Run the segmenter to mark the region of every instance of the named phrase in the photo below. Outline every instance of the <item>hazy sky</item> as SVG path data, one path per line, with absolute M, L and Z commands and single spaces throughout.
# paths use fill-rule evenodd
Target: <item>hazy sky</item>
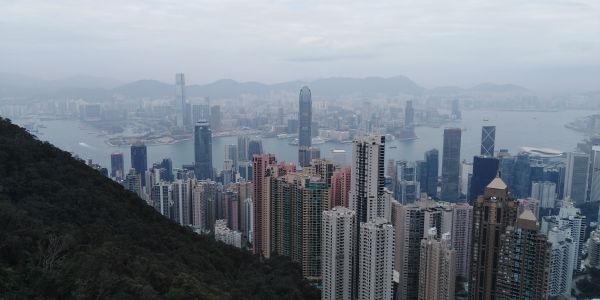
M 353 77 L 406 75 L 425 86 L 444 85 L 471 85 L 485 81 L 522 84 L 538 89 L 549 87 L 600 89 L 600 1 L 514 0 L 445 1 L 441 0 L 297 1 L 241 0 L 188 1 L 74 1 L 56 0 L 48 1 L 0 0 L 0 72 L 12 72 L 52 79 L 78 74 L 85 74 L 116 78 L 124 81 L 145 78 L 173 81 L 174 73 L 185 72 L 189 83 L 206 83 L 222 78 L 271 82 L 339 76 Z

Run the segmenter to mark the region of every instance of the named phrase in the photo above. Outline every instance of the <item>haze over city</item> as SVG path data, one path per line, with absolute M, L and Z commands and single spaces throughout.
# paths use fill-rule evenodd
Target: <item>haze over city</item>
M 512 83 L 543 92 L 586 91 L 598 89 L 600 74 L 600 4 L 596 1 L 454 1 L 450 2 L 430 1 L 201 1 L 59 1 L 6 1 L 1 4 L 0 19 L 0 72 L 17 73 L 44 79 L 59 79 L 81 74 L 115 79 L 123 83 L 140 79 L 156 79 L 170 83 L 175 72 L 186 72 L 190 84 L 205 84 L 224 78 L 271 83 L 301 79 L 405 75 L 426 87 L 455 85 L 469 87 L 483 82 Z
M 267 0 L 179 1 L 6 1 L 0 3 L 0 299 L 145 299 L 498 300 L 518 299 L 539 300 L 599 299 L 600 292 L 600 1 L 431 1 L 271 1 Z

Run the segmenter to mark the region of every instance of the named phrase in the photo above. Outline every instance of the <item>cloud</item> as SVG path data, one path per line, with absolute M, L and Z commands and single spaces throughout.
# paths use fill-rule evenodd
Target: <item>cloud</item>
M 482 1 L 392 0 L 370 1 L 339 0 L 273 1 L 269 0 L 131 1 L 78 1 L 72 0 L 38 1 L 9 1 L 0 2 L 0 38 L 4 43 L 0 50 L 0 63 L 6 71 L 53 77 L 82 73 L 128 79 L 151 77 L 170 80 L 174 71 L 195 72 L 199 82 L 207 82 L 223 77 L 232 77 L 243 80 L 280 81 L 304 77 L 321 77 L 333 75 L 395 75 L 400 70 L 408 75 L 419 74 L 452 74 L 444 84 L 453 84 L 453 80 L 478 81 L 481 74 L 467 70 L 485 69 L 490 71 L 511 68 L 600 64 L 600 2 L 595 0 L 577 1 L 551 0 L 494 0 Z M 301 65 L 310 62 L 310 68 Z

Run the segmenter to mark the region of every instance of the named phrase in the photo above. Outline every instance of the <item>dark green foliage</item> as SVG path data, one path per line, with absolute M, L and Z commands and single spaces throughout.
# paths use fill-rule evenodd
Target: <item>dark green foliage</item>
M 216 242 L 209 237 L 200 236 L 164 218 L 136 196 L 82 163 L 71 158 L 69 154 L 36 139 L 24 130 L 0 118 L 0 299 L 275 299 L 319 299 L 319 292 L 304 280 L 298 267 L 284 258 L 278 257 L 262 262 L 256 256 Z
M 589 269 L 588 274 L 584 275 L 585 277 L 580 280 L 576 280 L 575 283 L 576 287 L 580 294 L 576 294 L 577 299 L 590 299 L 597 298 L 600 293 L 600 270 L 596 269 Z

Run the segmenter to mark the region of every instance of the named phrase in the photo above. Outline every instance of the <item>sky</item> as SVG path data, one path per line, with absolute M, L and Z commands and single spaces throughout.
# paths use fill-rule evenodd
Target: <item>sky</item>
M 348 0 L 296 1 L 244 0 L 186 1 L 136 0 L 120 1 L 54 0 L 50 1 L 0 0 L 0 72 L 18 73 L 46 79 L 55 79 L 81 74 L 106 77 L 126 81 L 142 79 L 155 79 L 172 82 L 175 73 L 184 72 L 188 83 L 207 83 L 223 78 L 270 83 L 299 79 L 312 79 L 339 76 L 355 77 L 404 75 L 427 87 L 452 85 L 471 86 L 482 82 L 515 83 L 535 89 L 600 90 L 600 1 L 532 0 L 459 0 L 455 1 L 429 0 L 386 0 L 356 1 Z

